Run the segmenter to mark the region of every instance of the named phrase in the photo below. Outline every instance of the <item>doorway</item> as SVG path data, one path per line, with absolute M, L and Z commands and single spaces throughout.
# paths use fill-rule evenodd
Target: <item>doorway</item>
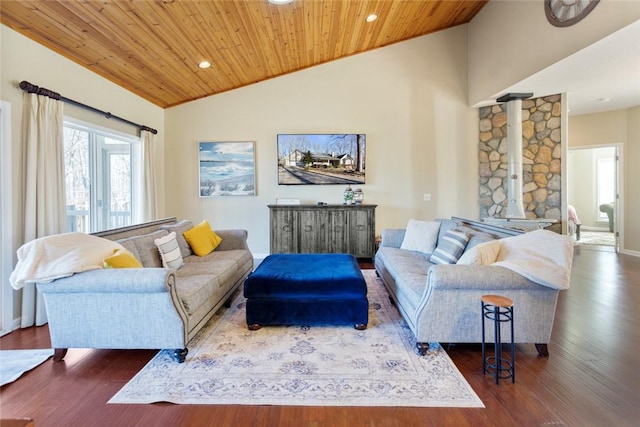
M 620 167 L 621 145 L 617 144 L 607 145 L 583 147 L 575 147 L 568 150 L 568 205 L 574 208 L 580 223 L 580 232 L 572 234 L 576 244 L 595 249 L 619 251 L 620 223 L 619 219 L 621 202 L 620 197 Z

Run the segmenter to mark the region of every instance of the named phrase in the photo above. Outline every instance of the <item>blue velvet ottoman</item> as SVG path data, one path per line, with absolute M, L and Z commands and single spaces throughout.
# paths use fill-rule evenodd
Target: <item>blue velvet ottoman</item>
M 274 254 L 266 257 L 244 282 L 244 295 L 247 299 L 246 304 L 246 319 L 249 330 L 256 330 L 265 325 L 330 325 L 351 324 L 357 329 L 366 329 L 368 322 L 368 311 L 367 288 L 356 258 L 347 254 Z

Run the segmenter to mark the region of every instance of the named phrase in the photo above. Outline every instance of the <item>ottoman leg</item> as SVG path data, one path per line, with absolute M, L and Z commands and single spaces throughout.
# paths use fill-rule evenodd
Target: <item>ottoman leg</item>
M 366 330 L 367 328 L 367 324 L 355 324 L 354 327 L 357 330 Z
M 261 325 L 259 324 L 252 324 L 247 326 L 250 331 L 255 331 L 261 329 Z

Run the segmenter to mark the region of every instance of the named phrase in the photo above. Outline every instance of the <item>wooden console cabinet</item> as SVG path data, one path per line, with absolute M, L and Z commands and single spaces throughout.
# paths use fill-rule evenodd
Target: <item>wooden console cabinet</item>
M 376 205 L 357 205 L 269 205 L 270 213 L 270 253 L 348 253 L 360 258 L 372 258 L 375 253 L 375 211 Z

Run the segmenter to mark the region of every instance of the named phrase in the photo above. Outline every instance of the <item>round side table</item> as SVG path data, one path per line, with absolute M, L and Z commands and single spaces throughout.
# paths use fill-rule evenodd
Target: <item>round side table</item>
M 515 384 L 515 351 L 514 334 L 513 311 L 513 301 L 506 297 L 498 295 L 485 295 L 481 297 L 482 311 L 482 372 L 484 376 L 487 371 L 492 372 L 497 386 L 499 383 L 499 379 L 504 379 L 511 378 L 511 382 Z M 494 330 L 494 354 L 491 356 L 487 356 L 485 350 L 485 320 L 489 320 L 493 322 Z M 509 323 L 510 327 L 510 360 L 502 354 L 501 326 L 502 323 Z

